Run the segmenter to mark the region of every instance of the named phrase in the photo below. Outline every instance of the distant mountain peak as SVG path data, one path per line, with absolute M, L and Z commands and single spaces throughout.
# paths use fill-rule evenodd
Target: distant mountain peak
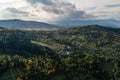
M 61 27 L 54 25 L 46 23 L 34 21 L 28 21 L 17 19 L 13 19 L 9 20 L 0 20 L 0 26 L 2 26 L 6 28 L 13 29 L 18 29 L 31 30 L 57 30 L 61 28 Z

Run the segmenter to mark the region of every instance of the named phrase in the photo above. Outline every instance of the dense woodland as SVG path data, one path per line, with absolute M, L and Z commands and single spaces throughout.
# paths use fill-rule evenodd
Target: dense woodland
M 34 31 L 36 30 L 31 31 L 11 30 L 0 27 L 0 80 L 52 80 L 120 80 L 120 29 L 112 28 L 105 27 L 97 25 L 90 25 L 88 26 L 83 26 L 69 29 L 65 30 L 51 31 Z M 11 72 L 12 74 L 12 78 L 10 79 L 9 75 L 7 75 Z

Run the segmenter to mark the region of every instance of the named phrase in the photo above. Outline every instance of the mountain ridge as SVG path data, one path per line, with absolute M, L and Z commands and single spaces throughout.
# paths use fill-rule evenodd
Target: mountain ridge
M 75 20 L 61 21 L 57 22 L 58 24 L 62 24 L 62 25 L 71 27 L 78 26 L 92 25 L 99 25 L 113 27 L 120 28 L 120 21 L 119 20 L 109 19 L 100 19 L 96 20 Z
M 20 29 L 25 30 L 23 29 L 27 30 L 31 30 L 29 29 L 34 30 L 57 30 L 61 28 L 63 28 L 55 25 L 54 25 L 46 23 L 34 21 L 29 21 L 17 19 L 11 19 L 9 20 L 0 20 L 0 26 L 5 27 L 3 28 L 16 29 Z

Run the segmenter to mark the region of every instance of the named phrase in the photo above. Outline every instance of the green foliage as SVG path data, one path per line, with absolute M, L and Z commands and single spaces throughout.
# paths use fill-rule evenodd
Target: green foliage
M 4 29 L 0 30 L 0 78 L 4 76 L 1 76 L 10 71 L 11 70 L 16 70 L 19 72 L 17 73 L 22 72 L 16 76 L 18 80 L 70 80 L 120 80 L 120 29 L 110 28 L 95 25 L 91 26 L 87 26 L 74 28 L 66 30 L 54 31 L 28 31 L 12 30 Z
M 12 56 L 6 55 L 7 56 L 2 56 L 2 61 L 0 63 L 0 74 L 4 73 L 6 71 L 10 69 L 22 69 L 22 71 L 23 73 L 18 75 L 18 78 L 24 80 L 49 80 L 55 80 L 53 79 L 57 77 L 56 76 L 62 75 L 65 80 L 69 80 L 67 79 L 74 80 L 74 79 L 77 80 L 84 78 L 83 80 L 89 79 L 90 80 L 119 80 L 120 78 L 120 69 L 119 62 L 120 64 L 120 60 L 119 56 L 118 58 L 110 56 L 100 55 L 96 54 L 92 55 L 79 54 L 75 54 L 75 55 L 66 56 L 60 55 L 54 56 L 49 56 L 47 55 L 43 57 L 44 56 L 38 56 L 29 58 L 25 58 L 21 56 L 15 55 L 16 56 Z M 5 67 L 6 65 L 7 69 L 1 67 L 5 66 L 3 67 Z M 2 72 L 3 70 L 4 72 Z
M 25 36 L 26 34 L 26 32 L 17 30 L 4 30 L 0 31 L 0 53 L 4 53 L 15 54 L 19 54 L 23 56 L 40 55 L 50 54 L 54 52 L 49 48 L 44 46 L 39 46 L 31 43 L 31 40 Z M 30 54 L 33 53 L 35 54 Z

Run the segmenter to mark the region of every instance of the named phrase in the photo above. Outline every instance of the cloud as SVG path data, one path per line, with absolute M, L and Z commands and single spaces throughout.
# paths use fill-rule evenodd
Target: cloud
M 105 1 L 97 0 L 92 0 L 88 2 L 85 1 L 87 0 L 7 0 L 5 1 L 1 1 L 0 4 L 0 19 L 14 19 L 14 18 L 27 20 L 31 20 L 45 22 L 51 22 L 67 20 L 66 21 L 72 20 L 87 19 L 116 19 L 120 20 L 120 10 L 119 12 L 120 6 L 120 1 L 118 0 L 103 0 Z
M 61 2 L 55 1 L 54 2 L 54 3 L 50 5 L 45 6 L 47 5 L 42 6 L 42 8 L 45 12 L 46 11 L 50 13 L 59 14 L 65 14 L 69 12 L 74 11 L 76 10 L 76 6 L 72 4 L 68 3 Z
M 112 4 L 110 5 L 105 5 L 105 7 L 120 7 L 120 4 Z
M 28 12 L 22 11 L 18 9 L 14 8 L 6 8 L 6 11 L 13 13 L 20 14 L 28 14 Z
M 51 0 L 26 0 L 33 5 L 39 3 L 41 3 L 45 5 L 53 5 L 53 1 Z
M 49 14 L 53 14 L 52 15 L 54 19 L 54 15 L 57 15 L 58 19 L 59 20 L 61 20 L 66 19 L 64 20 L 73 19 L 87 19 L 91 17 L 93 17 L 93 15 L 88 14 L 83 10 L 78 10 L 75 4 L 74 4 L 67 2 L 62 2 L 59 0 L 27 0 L 32 6 L 39 10 L 40 9 L 41 9 L 47 13 Z
M 95 17 L 94 15 L 86 14 L 86 12 L 81 10 L 79 11 L 77 11 L 69 13 L 69 15 L 66 15 L 64 19 L 70 20 L 69 19 L 73 20 L 86 19 L 91 19 Z
M 120 14 L 119 16 L 120 12 L 119 10 L 120 8 L 120 4 L 119 3 L 117 4 L 109 4 L 98 6 L 92 8 L 94 9 L 88 9 L 87 12 L 89 13 L 93 13 L 93 15 L 98 16 L 94 19 L 113 19 L 120 20 Z

